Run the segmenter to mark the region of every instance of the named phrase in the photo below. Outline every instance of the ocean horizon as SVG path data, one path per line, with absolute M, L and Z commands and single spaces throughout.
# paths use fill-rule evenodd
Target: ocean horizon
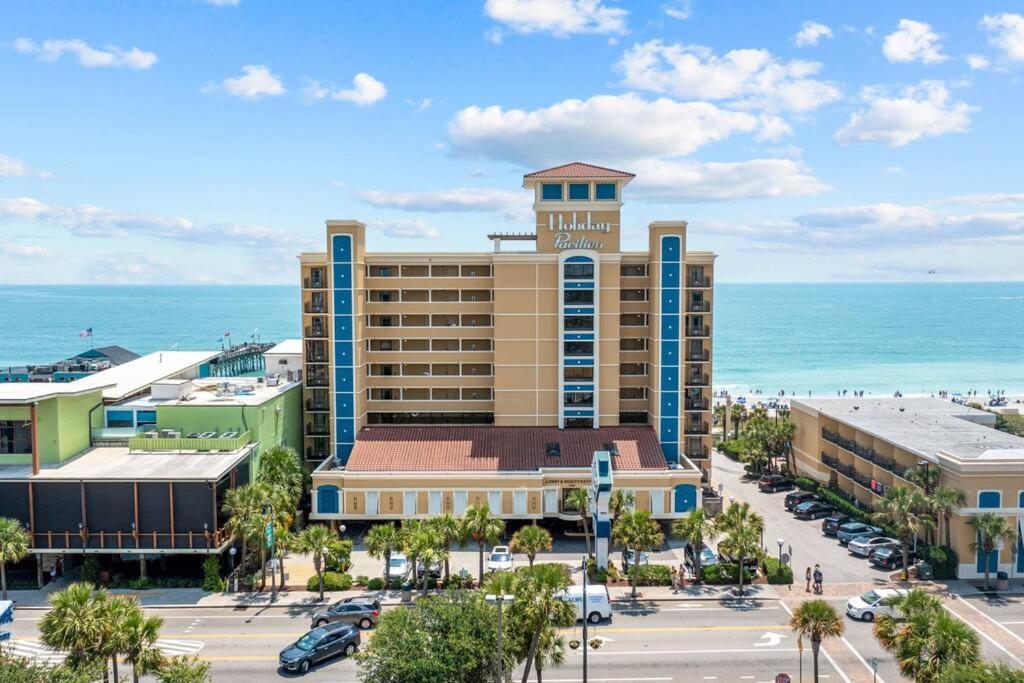
M 798 396 L 834 394 L 844 389 L 879 394 L 927 394 L 944 389 L 955 392 L 1004 390 L 1011 394 L 1024 394 L 1024 282 L 868 283 L 717 284 L 714 291 L 714 388 L 744 394 L 756 389 L 773 396 L 781 389 Z M 300 289 L 287 285 L 1 285 L 0 290 L 0 367 L 53 362 L 94 346 L 119 345 L 142 354 L 160 350 L 212 350 L 253 339 L 273 341 L 300 337 Z M 80 331 L 93 328 L 93 338 L 79 338 Z

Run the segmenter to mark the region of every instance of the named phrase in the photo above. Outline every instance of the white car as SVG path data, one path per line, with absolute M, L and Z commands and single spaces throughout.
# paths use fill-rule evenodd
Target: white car
M 898 546 L 900 542 L 896 539 L 882 536 L 877 536 L 873 537 L 863 537 L 854 539 L 850 541 L 847 547 L 850 552 L 860 556 L 867 557 L 872 550 L 883 547 Z
M 487 568 L 491 571 L 509 571 L 513 569 L 513 558 L 508 546 L 495 546 L 492 550 L 488 558 Z
M 869 622 L 873 621 L 877 616 L 885 614 L 896 617 L 900 616 L 899 611 L 891 603 L 894 599 L 905 597 L 909 592 L 905 589 L 887 589 L 879 588 L 867 592 L 859 596 L 850 597 L 846 606 L 846 612 L 851 618 Z
M 410 565 L 406 556 L 402 553 L 397 552 L 391 554 L 388 565 L 384 571 L 388 580 L 399 579 L 404 578 L 409 571 Z

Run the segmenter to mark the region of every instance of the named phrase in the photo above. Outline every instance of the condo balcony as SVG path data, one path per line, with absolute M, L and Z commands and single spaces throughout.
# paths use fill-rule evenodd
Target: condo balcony
M 685 378 L 685 385 L 690 386 L 710 386 L 709 375 L 702 373 L 688 373 Z
M 703 398 L 696 399 L 686 398 L 684 405 L 686 411 L 706 411 L 711 409 L 710 400 Z
M 710 434 L 710 425 L 706 422 L 687 422 L 684 427 L 684 434 L 689 435 L 705 435 Z
M 305 404 L 305 408 L 307 412 L 329 412 L 329 406 L 327 402 L 317 401 L 310 399 L 306 399 Z
M 322 314 L 327 312 L 326 307 L 326 302 L 323 300 L 313 300 L 305 302 L 304 307 L 304 312 L 308 314 Z
M 687 351 L 686 356 L 686 360 L 692 362 L 708 362 L 710 359 L 710 351 L 706 349 L 692 349 Z
M 706 276 L 701 273 L 690 273 L 687 278 L 687 286 L 691 288 L 711 288 L 711 278 Z
M 329 452 L 326 444 L 322 445 L 312 446 L 307 446 L 305 450 L 305 457 L 307 460 L 318 461 L 325 460 L 329 457 Z
M 312 421 L 305 423 L 305 434 L 309 436 L 329 436 L 329 424 L 325 421 Z
M 329 381 L 327 373 L 310 372 L 306 374 L 305 385 L 307 387 L 325 387 L 329 386 Z
M 710 326 L 706 325 L 698 325 L 690 324 L 686 326 L 686 337 L 706 337 L 710 336 Z
M 685 448 L 684 454 L 691 459 L 706 459 L 710 458 L 710 450 L 705 446 L 702 445 L 695 448 Z
M 687 303 L 686 311 L 689 313 L 707 313 L 711 312 L 711 302 L 702 300 L 692 300 Z
M 327 334 L 327 328 L 326 324 L 313 322 L 315 324 L 304 327 L 304 333 L 306 338 L 326 338 Z
M 327 287 L 326 278 L 322 275 L 318 276 L 314 276 L 303 278 L 303 285 L 305 289 L 324 289 Z

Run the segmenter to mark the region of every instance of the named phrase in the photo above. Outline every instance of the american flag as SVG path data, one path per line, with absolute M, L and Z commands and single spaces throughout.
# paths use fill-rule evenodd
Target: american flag
M 79 338 L 87 338 L 93 336 L 93 329 L 90 327 L 86 329 L 79 332 Z

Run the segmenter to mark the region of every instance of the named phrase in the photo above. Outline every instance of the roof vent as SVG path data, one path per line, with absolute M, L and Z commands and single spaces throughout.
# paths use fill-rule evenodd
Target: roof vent
M 899 412 L 905 412 L 905 407 L 901 407 L 903 406 L 899 407 Z
M 603 450 L 608 451 L 611 456 L 618 456 L 619 452 L 615 443 L 607 443 L 607 442 L 603 444 Z
M 855 411 L 860 409 L 858 405 L 854 405 L 853 408 Z
M 557 442 L 550 442 L 546 444 L 545 453 L 547 457 L 560 457 L 560 444 Z

